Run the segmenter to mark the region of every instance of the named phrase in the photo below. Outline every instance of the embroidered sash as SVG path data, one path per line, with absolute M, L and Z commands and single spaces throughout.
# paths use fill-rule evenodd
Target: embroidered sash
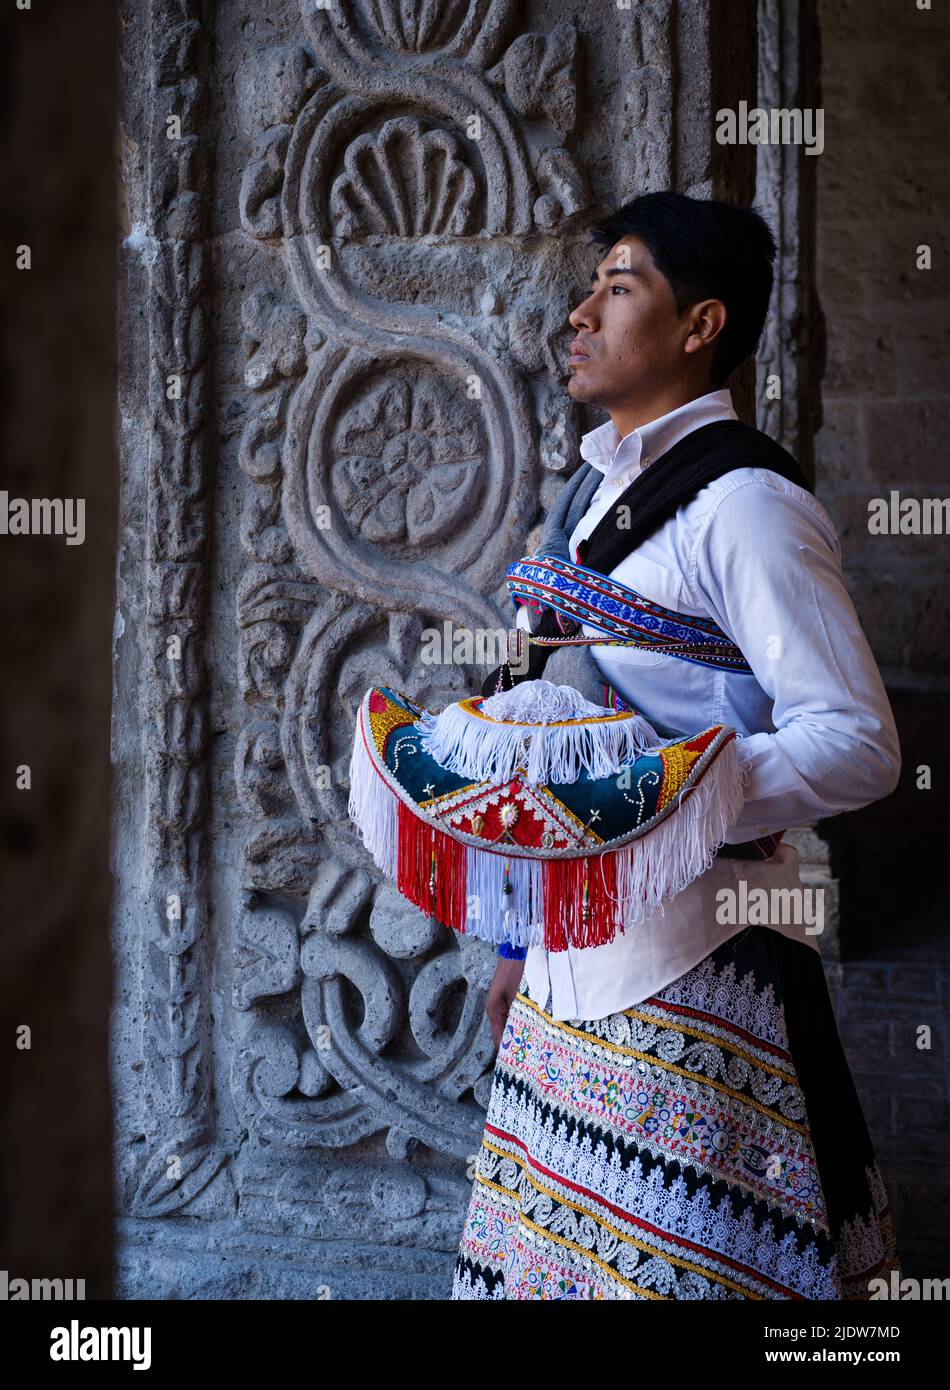
M 554 555 L 537 555 L 516 561 L 507 571 L 506 582 L 513 603 L 540 603 L 571 621 L 561 625 L 565 642 L 575 641 L 590 644 L 628 645 L 651 650 L 664 650 L 674 657 L 700 665 L 747 674 L 753 673 L 739 648 L 712 619 L 668 609 L 629 587 L 593 570 Z M 604 639 L 579 636 L 583 624 L 605 633 Z

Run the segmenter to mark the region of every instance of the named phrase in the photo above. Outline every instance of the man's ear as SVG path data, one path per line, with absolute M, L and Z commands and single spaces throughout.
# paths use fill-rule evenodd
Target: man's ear
M 720 299 L 710 299 L 693 305 L 689 310 L 688 333 L 683 349 L 690 353 L 702 350 L 713 345 L 725 326 L 727 319 L 727 309 Z

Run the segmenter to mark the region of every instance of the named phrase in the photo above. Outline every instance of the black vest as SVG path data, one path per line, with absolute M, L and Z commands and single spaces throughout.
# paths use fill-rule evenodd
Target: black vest
M 748 467 L 767 468 L 810 492 L 811 487 L 793 456 L 767 435 L 739 421 L 725 420 L 698 427 L 640 472 L 599 521 L 591 535 L 579 544 L 580 564 L 607 575 L 709 483 L 733 469 Z

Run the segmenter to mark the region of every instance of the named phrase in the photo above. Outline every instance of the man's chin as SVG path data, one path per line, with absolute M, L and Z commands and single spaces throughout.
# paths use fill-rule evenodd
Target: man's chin
M 574 399 L 586 403 L 596 403 L 597 390 L 596 383 L 590 379 L 583 366 L 571 370 L 567 385 L 568 394 Z

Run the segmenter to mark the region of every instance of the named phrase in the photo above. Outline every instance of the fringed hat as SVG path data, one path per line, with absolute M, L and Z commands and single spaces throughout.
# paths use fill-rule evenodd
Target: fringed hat
M 745 801 L 733 727 L 715 724 L 692 737 L 661 738 L 641 715 L 593 705 L 572 686 L 527 680 L 498 695 L 466 697 L 433 716 L 400 692 L 375 686 L 365 694 L 358 714 L 350 772 L 349 812 L 377 865 L 407 899 L 448 927 L 499 944 L 543 946 L 552 951 L 599 945 L 651 914 L 707 868 Z

